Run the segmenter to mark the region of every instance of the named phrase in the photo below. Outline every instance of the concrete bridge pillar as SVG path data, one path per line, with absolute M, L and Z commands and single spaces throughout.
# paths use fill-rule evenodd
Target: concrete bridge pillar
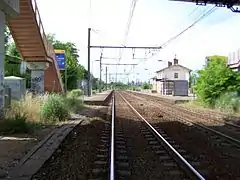
M 49 67 L 49 63 L 45 62 L 29 62 L 28 61 L 27 66 L 31 71 L 31 90 L 36 94 L 40 94 L 44 93 L 44 71 Z
M 5 17 L 7 14 L 8 18 L 11 18 L 13 16 L 17 16 L 19 13 L 19 0 L 0 0 L 0 41 L 0 119 L 1 121 L 4 117 L 5 96 L 4 81 L 4 68 L 5 50 L 5 37 L 4 33 L 5 23 Z
M 4 36 L 5 20 L 5 16 L 4 12 L 0 10 L 0 121 L 4 116 L 4 111 L 5 99 L 4 82 L 4 63 L 5 55 L 4 40 Z

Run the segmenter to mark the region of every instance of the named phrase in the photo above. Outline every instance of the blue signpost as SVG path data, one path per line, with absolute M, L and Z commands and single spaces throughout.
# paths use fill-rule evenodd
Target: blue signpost
M 65 51 L 63 50 L 55 50 L 55 54 L 58 66 L 58 67 L 60 70 L 64 70 L 66 67 L 65 68 L 66 64 Z
M 67 92 L 67 64 L 66 60 L 65 51 L 63 50 L 54 50 L 55 52 L 55 54 L 59 70 L 65 70 L 65 92 Z

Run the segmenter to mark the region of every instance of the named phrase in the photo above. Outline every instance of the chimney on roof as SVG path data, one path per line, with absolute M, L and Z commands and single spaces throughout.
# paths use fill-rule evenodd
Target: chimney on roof
M 172 66 L 172 62 L 168 61 L 168 67 Z
M 176 58 L 176 54 L 174 60 L 174 65 L 177 65 L 178 63 L 178 59 Z

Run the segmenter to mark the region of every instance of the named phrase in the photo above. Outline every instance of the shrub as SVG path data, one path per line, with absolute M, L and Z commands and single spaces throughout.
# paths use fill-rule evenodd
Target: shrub
M 96 94 L 97 92 L 97 90 L 92 90 L 92 94 Z
M 30 93 L 27 93 L 24 98 L 19 101 L 16 101 L 12 102 L 11 108 L 7 109 L 6 112 L 6 119 L 12 119 L 20 115 L 25 117 L 27 122 L 33 122 L 35 123 L 40 122 L 40 118 L 39 116 L 41 105 L 46 100 L 48 96 L 47 94 L 40 96 L 34 96 Z
M 147 83 L 144 83 L 143 85 L 143 89 L 151 89 L 152 87 L 152 85 Z
M 70 115 L 68 109 L 68 105 L 66 102 L 66 97 L 60 96 L 62 95 L 53 94 L 51 95 L 49 95 L 47 100 L 45 101 L 41 107 L 40 112 L 40 116 L 43 120 L 52 122 L 59 121 L 63 121 L 67 119 Z
M 75 113 L 76 113 L 80 110 L 82 109 L 83 105 L 82 99 L 81 101 L 79 98 L 75 98 L 69 97 L 70 98 L 66 98 L 66 101 L 68 102 L 66 102 L 69 108 L 69 110 Z
M 81 97 L 79 96 L 83 95 L 83 93 L 81 89 L 75 89 L 73 90 L 68 93 L 68 97 Z
M 238 96 L 237 92 L 227 92 L 229 93 L 225 93 L 220 96 L 220 98 L 218 98 L 215 102 L 215 108 L 216 108 L 224 112 L 232 114 L 233 113 L 239 113 L 240 111 L 240 96 Z
M 61 95 L 55 94 L 47 94 L 34 96 L 30 93 L 27 93 L 24 98 L 19 101 L 12 102 L 11 108 L 7 109 L 6 112 L 5 119 L 0 121 L 0 132 L 14 133 L 23 132 L 27 132 L 32 129 L 40 125 L 57 123 L 56 122 L 65 120 L 69 117 L 71 112 L 76 112 L 83 108 L 83 103 L 80 98 L 76 97 L 82 92 L 78 90 L 73 92 L 66 97 Z
M 32 127 L 31 126 L 35 124 L 29 123 L 26 121 L 27 117 L 23 114 L 16 114 L 11 118 L 5 118 L 5 119 L 0 121 L 0 132 L 4 134 L 13 133 L 25 133 L 30 131 Z

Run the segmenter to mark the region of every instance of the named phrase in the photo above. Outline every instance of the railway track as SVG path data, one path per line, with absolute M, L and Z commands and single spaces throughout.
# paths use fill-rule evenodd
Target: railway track
M 100 151 L 106 154 L 97 154 L 97 157 L 102 157 L 101 161 L 99 158 L 93 163 L 98 166 L 92 170 L 91 180 L 98 179 L 106 179 L 107 177 L 111 180 L 118 179 L 130 180 L 139 179 L 137 180 L 153 179 L 205 179 L 183 156 L 187 157 L 190 155 L 177 144 L 163 131 L 159 127 L 155 127 L 146 120 L 140 114 L 120 93 L 117 92 L 111 103 L 112 111 L 111 125 L 107 126 L 106 131 L 101 138 L 104 144 L 99 145 L 105 149 Z M 200 162 L 190 162 L 198 167 Z M 107 162 L 107 155 L 109 159 Z
M 147 119 L 151 122 L 156 124 L 163 129 L 166 133 L 172 137 L 194 156 L 194 158 L 200 160 L 198 161 L 202 163 L 206 163 L 210 172 L 207 179 L 238 179 L 240 176 L 239 169 L 237 168 L 240 158 L 240 151 L 239 147 L 238 140 L 230 136 L 230 140 L 228 136 L 221 132 L 217 132 L 211 129 L 213 127 L 204 127 L 204 125 L 196 123 L 192 123 L 191 121 L 195 121 L 194 117 L 189 118 L 188 114 L 179 112 L 179 110 L 175 111 L 173 107 L 160 102 L 155 102 L 150 99 L 141 97 L 128 93 L 123 92 L 124 95 L 129 102 Z
M 120 93 L 116 92 L 115 97 L 108 108 L 104 108 L 100 111 L 96 111 L 91 115 L 93 119 L 87 119 L 72 132 L 53 156 L 41 169 L 33 178 L 37 180 L 52 179 L 86 179 L 91 180 L 110 179 L 127 180 L 184 179 L 237 179 L 240 177 L 239 168 L 240 164 L 239 149 L 226 142 L 216 134 L 204 132 L 201 128 L 197 128 L 189 123 L 186 125 L 176 118 L 179 114 L 171 111 L 163 104 L 122 92 Z M 95 119 L 97 115 L 101 119 Z
M 149 95 L 140 94 L 140 92 L 137 96 L 135 93 L 128 93 L 135 97 L 135 98 L 143 100 L 151 100 L 151 101 L 160 103 L 161 107 L 164 112 L 168 112 L 170 114 L 174 111 L 178 113 L 177 117 L 175 114 L 175 117 L 182 121 L 192 124 L 212 133 L 213 133 L 223 138 L 239 147 L 240 147 L 240 126 L 237 125 L 232 123 L 226 122 L 217 118 L 213 118 L 211 119 L 207 117 L 204 116 L 204 114 L 200 114 L 188 109 L 185 109 L 177 106 L 173 106 L 170 104 L 164 101 L 160 101 L 160 100 Z

